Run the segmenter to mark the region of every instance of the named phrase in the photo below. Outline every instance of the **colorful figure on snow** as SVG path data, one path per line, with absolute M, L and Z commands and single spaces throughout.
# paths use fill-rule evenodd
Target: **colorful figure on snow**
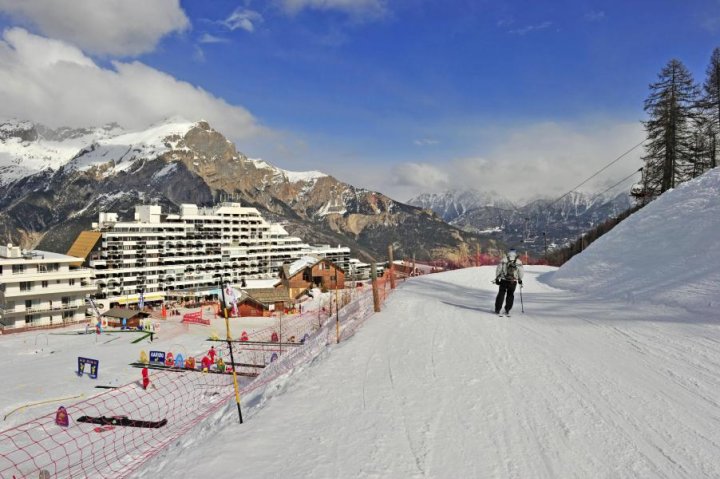
M 185 360 L 185 368 L 188 369 L 195 369 L 196 363 L 195 359 L 193 356 L 189 356 L 187 360 Z
M 148 387 L 150 383 L 149 376 L 148 368 L 142 368 L 142 386 L 145 391 Z

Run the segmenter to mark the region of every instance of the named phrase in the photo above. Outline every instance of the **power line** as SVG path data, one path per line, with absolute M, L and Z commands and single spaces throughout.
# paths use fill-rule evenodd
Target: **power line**
M 642 167 L 632 173 L 613 185 L 608 188 L 602 192 L 595 195 L 591 198 L 591 201 L 593 201 L 604 194 L 616 187 L 627 180 L 633 176 L 637 173 L 642 171 L 644 167 Z
M 609 163 L 578 185 L 555 200 L 551 203 L 546 206 L 549 207 L 553 205 L 579 188 L 588 182 L 602 172 L 620 160 L 643 144 L 647 140 L 643 140 L 631 148 Z

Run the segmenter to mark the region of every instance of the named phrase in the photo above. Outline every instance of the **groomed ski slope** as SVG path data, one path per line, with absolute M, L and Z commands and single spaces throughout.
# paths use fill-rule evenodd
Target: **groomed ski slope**
M 261 396 L 244 397 L 245 424 L 238 425 L 229 405 L 226 414 L 148 465 L 138 477 L 172 477 L 455 478 L 720 478 L 720 320 L 713 304 L 720 292 L 717 276 L 708 275 L 720 265 L 720 251 L 687 251 L 683 244 L 695 246 L 694 234 L 720 235 L 720 175 L 714 171 L 650 205 L 597 242 L 558 272 L 542 267 L 528 268 L 523 295 L 526 313 L 520 312 L 519 294 L 512 318 L 499 318 L 490 313 L 495 292 L 493 267 L 474 268 L 416 278 L 403 283 L 385 305 L 357 334 L 308 365 L 279 380 Z M 674 286 L 663 302 L 669 279 L 681 277 L 691 268 L 704 275 L 696 290 L 685 283 L 684 296 Z M 571 284 L 573 275 L 584 282 L 578 291 L 555 289 L 548 283 Z M 633 289 L 633 274 L 649 299 L 616 293 Z M 623 262 L 623 243 L 630 254 L 654 259 L 642 268 L 629 256 Z M 666 209 L 687 212 L 667 220 Z M 684 232 L 686 242 L 667 236 Z M 607 274 L 623 279 L 617 287 Z M 703 214 L 705 208 L 714 208 L 715 215 Z

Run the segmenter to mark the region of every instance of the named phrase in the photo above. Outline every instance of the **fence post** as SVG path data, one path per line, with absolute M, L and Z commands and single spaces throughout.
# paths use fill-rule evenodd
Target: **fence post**
M 391 243 L 388 247 L 389 266 L 390 280 L 390 285 L 391 289 L 395 289 L 396 285 L 395 284 L 394 269 L 393 250 L 393 246 Z
M 371 265 L 371 279 L 372 289 L 374 308 L 374 312 L 380 312 L 380 300 L 377 282 L 377 267 L 374 261 Z

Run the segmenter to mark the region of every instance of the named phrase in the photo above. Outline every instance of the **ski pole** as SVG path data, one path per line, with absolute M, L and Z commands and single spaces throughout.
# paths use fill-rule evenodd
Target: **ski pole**
M 521 308 L 521 312 L 524 313 L 524 306 L 522 292 L 523 286 L 524 285 L 520 284 L 520 290 Z

